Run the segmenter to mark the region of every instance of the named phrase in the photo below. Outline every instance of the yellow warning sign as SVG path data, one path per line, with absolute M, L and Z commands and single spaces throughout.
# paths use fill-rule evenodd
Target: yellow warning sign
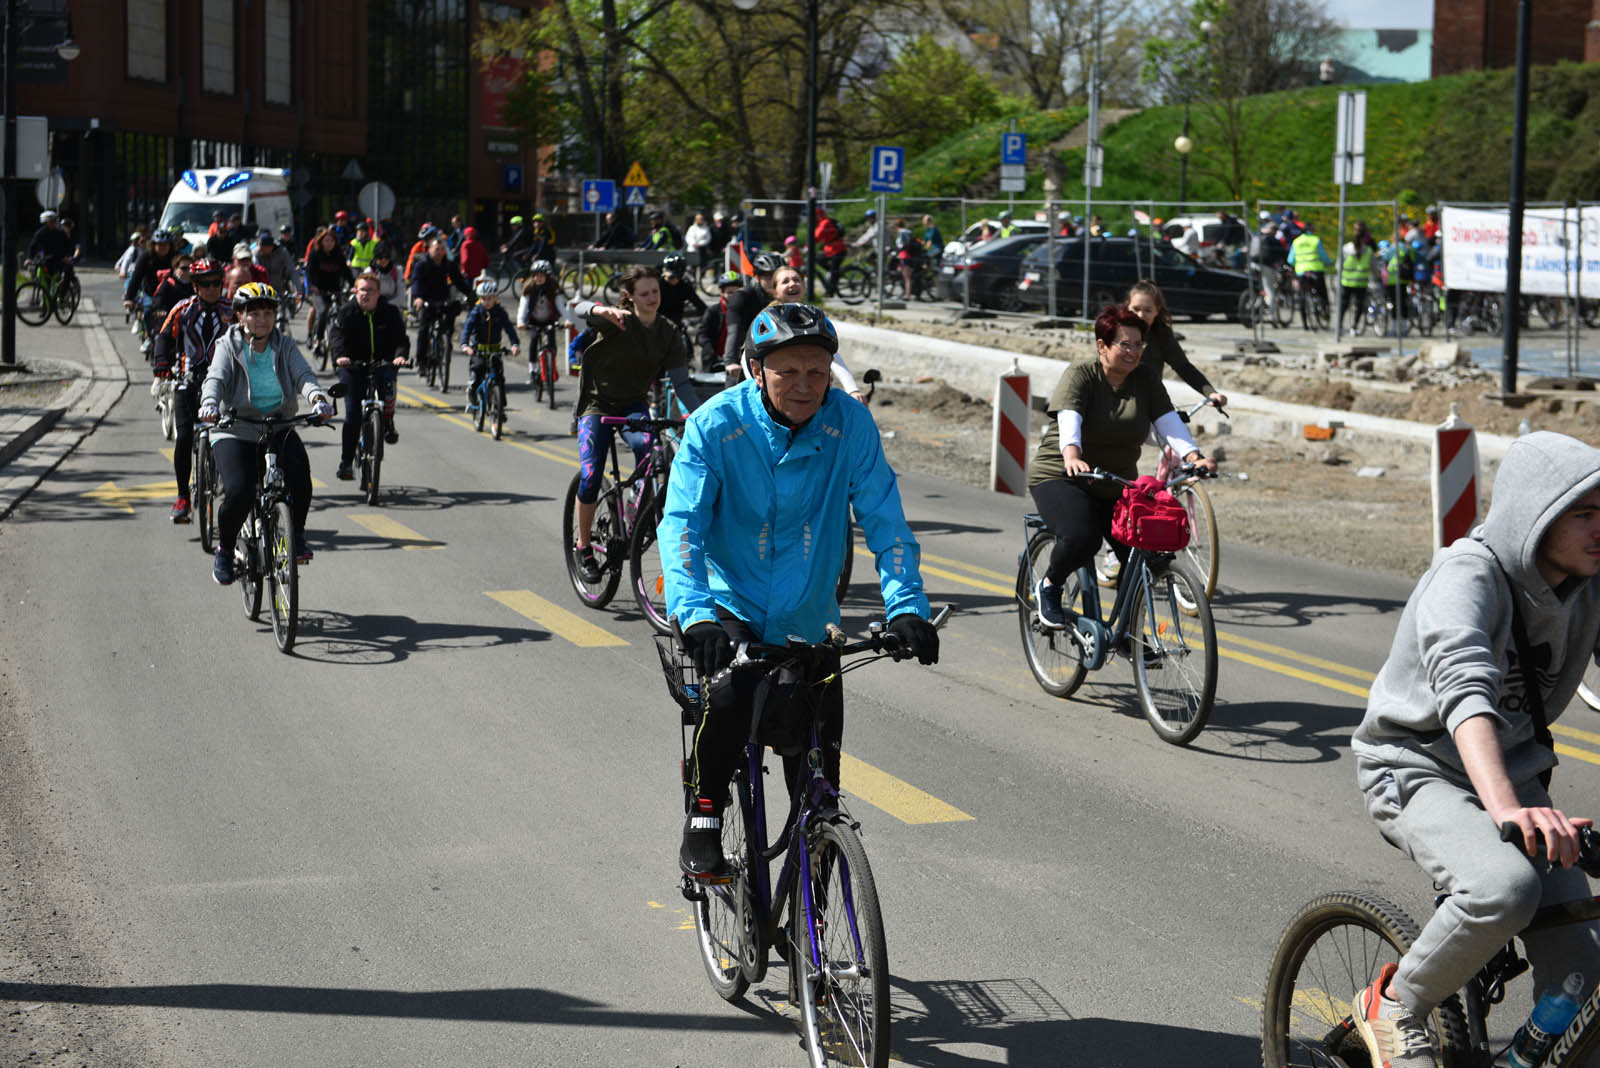
M 651 184 L 642 167 L 638 161 L 634 161 L 631 166 L 622 184 L 626 187 L 639 186 L 647 187 Z

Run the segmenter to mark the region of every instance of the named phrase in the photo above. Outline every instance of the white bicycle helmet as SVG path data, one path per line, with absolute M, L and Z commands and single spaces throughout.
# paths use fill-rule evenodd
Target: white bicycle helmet
M 40 213 L 39 219 L 40 225 L 58 218 L 58 212 L 48 209 Z
M 479 297 L 496 296 L 499 288 L 496 280 L 486 276 L 481 276 L 474 285 L 474 292 Z

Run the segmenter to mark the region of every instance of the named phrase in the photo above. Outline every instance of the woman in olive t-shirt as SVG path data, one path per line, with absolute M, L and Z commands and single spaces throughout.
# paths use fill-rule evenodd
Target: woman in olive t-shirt
M 1075 478 L 1099 467 L 1128 480 L 1136 477 L 1139 453 L 1152 428 L 1185 459 L 1214 471 L 1216 465 L 1197 450 L 1157 374 L 1141 364 L 1146 328 L 1144 320 L 1123 304 L 1104 308 L 1095 322 L 1097 360 L 1075 363 L 1063 374 L 1047 404 L 1050 420 L 1029 469 L 1029 488 L 1039 512 L 1057 539 L 1046 574 L 1039 579 L 1034 598 L 1043 621 L 1054 626 L 1065 626 L 1060 590 L 1067 576 L 1090 562 L 1103 539 L 1109 538 L 1113 505 L 1123 487 L 1111 482 L 1080 482 Z M 1127 550 L 1113 543 L 1121 559 Z

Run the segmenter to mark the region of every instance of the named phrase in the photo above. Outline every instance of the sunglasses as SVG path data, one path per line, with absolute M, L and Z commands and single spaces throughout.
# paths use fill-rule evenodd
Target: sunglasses
M 221 288 L 224 283 L 220 280 L 196 280 L 195 283 L 196 288 Z

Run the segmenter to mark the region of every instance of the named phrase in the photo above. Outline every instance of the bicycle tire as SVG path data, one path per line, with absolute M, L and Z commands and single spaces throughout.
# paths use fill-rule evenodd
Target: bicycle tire
M 852 524 L 847 522 L 845 532 L 844 556 L 839 575 L 836 581 L 835 598 L 837 603 L 842 604 L 847 597 L 853 571 L 854 551 L 854 529 Z
M 1591 708 L 1600 711 L 1600 667 L 1595 666 L 1592 656 L 1588 661 L 1583 679 L 1578 687 L 1577 696 Z
M 213 492 L 215 477 L 210 451 L 205 445 L 203 435 L 196 433 L 195 457 L 192 467 L 191 507 L 198 518 L 199 536 L 202 549 L 207 554 L 214 553 L 216 546 L 216 500 Z
M 1235 318 L 1241 325 L 1250 326 L 1254 325 L 1258 313 L 1257 306 L 1257 296 L 1251 289 L 1241 290 L 1236 302 Z
M 850 264 L 841 269 L 839 278 L 838 291 L 841 300 L 848 305 L 861 304 L 872 290 L 872 275 L 865 268 L 857 264 Z
M 246 519 L 246 528 L 249 532 L 241 535 L 241 544 L 236 553 L 236 573 L 241 592 L 246 617 L 253 622 L 259 619 L 264 578 L 259 563 L 259 545 L 257 531 L 259 521 L 253 507 L 252 514 Z
M 429 388 L 436 388 L 438 369 L 437 364 L 435 339 L 437 332 L 437 327 L 430 325 L 421 345 L 419 347 L 419 359 L 420 363 L 419 372 L 425 380 Z
M 657 527 L 664 513 L 665 497 L 656 494 L 653 488 L 646 493 L 637 510 L 634 529 L 629 551 L 629 582 L 640 612 L 656 632 L 665 635 L 672 633 L 664 595 L 664 574 L 659 555 L 655 550 Z
M 263 540 L 265 550 L 266 578 L 270 593 L 270 606 L 274 636 L 280 651 L 286 653 L 292 650 L 296 638 L 298 618 L 298 563 L 295 550 L 291 509 L 287 500 L 276 500 L 268 517 Z
M 30 280 L 19 283 L 16 293 L 17 318 L 29 326 L 41 326 L 47 321 L 52 313 L 52 307 L 46 292 L 38 282 Z
M 856 829 L 840 817 L 819 824 L 810 840 L 811 914 L 806 917 L 807 945 L 790 945 L 791 968 L 796 968 L 804 1035 L 812 1067 L 887 1068 L 890 1051 L 889 965 L 880 905 L 870 865 Z M 797 934 L 800 924 L 790 924 Z
M 439 392 L 444 393 L 449 393 L 451 365 L 453 361 L 453 350 L 446 332 L 441 328 L 436 335 L 436 361 L 439 367 Z
M 1418 926 L 1402 909 L 1378 895 L 1356 891 L 1342 891 L 1322 895 L 1303 906 L 1287 925 L 1276 946 L 1267 972 L 1262 1014 L 1262 1068 L 1330 1068 L 1341 1065 L 1368 1066 L 1371 1061 L 1350 1017 L 1351 1003 L 1387 963 L 1399 961 L 1420 932 Z M 1453 995 L 1433 1011 L 1428 1021 L 1436 1038 L 1435 1054 L 1443 1068 L 1466 1068 L 1473 1060 L 1459 996 Z
M 505 422 L 505 408 L 503 394 L 503 383 L 498 377 L 489 390 L 492 407 L 490 416 L 491 434 L 493 439 L 497 441 L 502 439 Z
M 1287 329 L 1293 326 L 1294 312 L 1294 305 L 1292 301 L 1284 299 L 1285 292 L 1281 284 L 1278 292 L 1271 304 L 1271 311 L 1272 321 L 1279 329 Z
M 1201 593 L 1202 583 L 1185 562 L 1175 557 L 1157 571 L 1146 571 L 1148 582 L 1142 581 L 1130 600 L 1127 628 L 1131 636 L 1130 649 L 1142 712 L 1159 737 L 1172 744 L 1185 745 L 1205 727 L 1214 703 L 1218 659 L 1214 623 L 1209 603 Z M 1176 589 L 1181 582 L 1189 585 L 1188 599 L 1194 606 L 1194 617 L 1187 620 Z M 1147 596 L 1154 612 L 1147 610 Z
M 157 404 L 160 423 L 164 439 L 170 441 L 175 440 L 174 392 L 170 380 L 163 380 L 160 386 Z
M 81 297 L 81 288 L 76 278 L 65 279 L 58 287 L 57 295 L 53 312 L 56 319 L 63 326 L 69 325 L 77 310 Z
M 554 348 L 548 346 L 541 349 L 538 356 L 539 362 L 540 389 L 545 395 L 549 409 L 553 411 L 556 407 L 555 388 L 558 375 Z
M 569 578 L 580 600 L 589 607 L 596 609 L 604 608 L 611 600 L 620 584 L 622 573 L 621 561 L 612 559 L 613 549 L 625 528 L 619 505 L 620 491 L 607 475 L 602 477 L 595 516 L 591 543 L 602 577 L 596 584 L 586 583 L 581 573 L 575 537 L 577 493 L 581 472 L 574 475 L 564 499 L 562 524 L 563 547 Z
M 745 800 L 748 790 L 742 768 L 732 780 L 731 793 L 737 801 L 724 807 L 722 819 L 723 850 L 732 878 L 726 882 L 696 882 L 699 897 L 692 900 L 692 914 L 701 961 L 714 990 L 727 1002 L 739 1001 L 749 988 L 751 967 L 758 956 L 764 961 L 765 953 L 761 947 L 750 878 L 754 856 L 747 830 Z
M 361 448 L 362 484 L 368 505 L 376 505 L 380 494 L 382 460 L 385 445 L 383 433 L 383 420 L 381 411 L 375 409 L 367 413 L 363 423 Z
M 1190 528 L 1190 542 L 1180 555 L 1204 582 L 1204 596 L 1209 601 L 1215 594 L 1220 566 L 1220 547 L 1214 510 L 1207 491 L 1195 479 L 1176 487 L 1174 494 L 1188 513 Z M 1180 598 L 1180 606 L 1186 614 L 1194 616 L 1195 608 Z
M 488 395 L 490 391 L 487 373 L 475 389 L 469 386 L 469 399 L 474 403 L 474 426 L 476 431 L 482 433 L 488 413 Z
M 1024 557 L 1020 560 L 1016 594 L 1021 638 L 1026 659 L 1033 676 L 1045 692 L 1057 697 L 1067 698 L 1079 688 L 1088 672 L 1080 646 L 1068 630 L 1045 627 L 1038 617 L 1034 597 L 1033 581 L 1044 574 L 1056 538 L 1048 531 L 1039 531 L 1029 540 Z M 1063 606 L 1077 604 L 1082 598 L 1080 573 L 1076 572 L 1068 576 L 1063 588 Z

